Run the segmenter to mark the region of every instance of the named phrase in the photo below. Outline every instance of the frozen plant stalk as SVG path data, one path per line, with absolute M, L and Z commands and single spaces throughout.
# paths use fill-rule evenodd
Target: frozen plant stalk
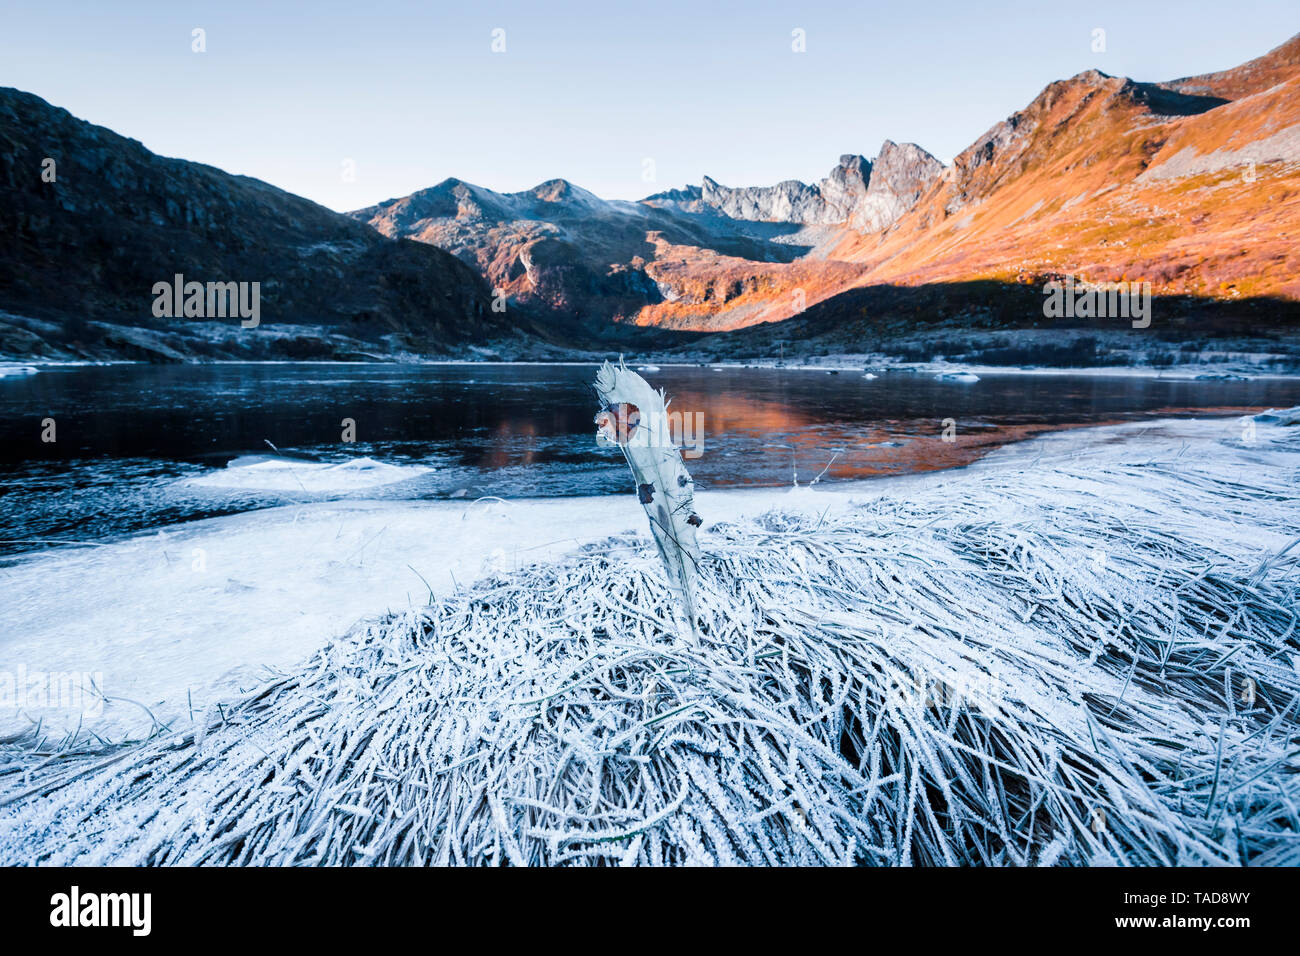
M 693 482 L 672 439 L 663 391 L 655 391 L 642 377 L 621 362 L 617 367 L 606 361 L 598 372 L 595 387 L 602 407 L 595 420 L 598 427 L 598 438 L 620 446 L 632 471 L 639 499 L 646 511 L 657 548 L 666 570 L 668 582 L 693 635 L 696 631 L 696 573 L 700 556 L 695 532 L 702 519 L 694 512 Z

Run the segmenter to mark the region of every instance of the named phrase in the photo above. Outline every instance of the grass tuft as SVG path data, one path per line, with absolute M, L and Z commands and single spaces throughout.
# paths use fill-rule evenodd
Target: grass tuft
M 839 517 L 781 513 L 711 530 L 700 572 L 700 646 L 676 641 L 663 571 L 645 539 L 610 540 L 568 559 L 481 581 L 423 609 L 363 623 L 288 674 L 203 717 L 193 729 L 127 747 L 43 752 L 26 741 L 0 748 L 0 862 L 62 864 L 827 864 L 1127 865 L 1300 864 L 1300 680 L 1296 609 L 1300 583 L 1295 457 L 1253 451 L 1254 469 L 1228 457 L 1146 453 L 976 469 L 876 499 Z

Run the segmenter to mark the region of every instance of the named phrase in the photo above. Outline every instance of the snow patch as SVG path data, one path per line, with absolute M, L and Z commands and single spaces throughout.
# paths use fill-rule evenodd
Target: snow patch
M 273 491 L 304 491 L 312 493 L 324 493 L 373 488 L 398 482 L 430 472 L 430 468 L 414 465 L 394 465 L 363 457 L 340 463 L 322 463 L 264 456 L 242 456 L 230 462 L 225 469 L 185 480 L 187 485 L 210 488 Z

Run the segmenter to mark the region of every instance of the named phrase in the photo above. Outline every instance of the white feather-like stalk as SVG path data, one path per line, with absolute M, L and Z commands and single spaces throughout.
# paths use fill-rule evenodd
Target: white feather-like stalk
M 693 636 L 697 626 L 696 601 L 696 575 L 700 558 L 695 529 L 700 520 L 694 510 L 694 483 L 672 438 L 666 400 L 662 391 L 653 389 L 640 375 L 629 369 L 621 361 L 617 367 L 606 361 L 598 372 L 595 387 L 603 408 L 625 404 L 634 405 L 639 410 L 640 420 L 625 441 L 617 442 L 628 462 L 670 585 L 680 604 L 682 613 Z

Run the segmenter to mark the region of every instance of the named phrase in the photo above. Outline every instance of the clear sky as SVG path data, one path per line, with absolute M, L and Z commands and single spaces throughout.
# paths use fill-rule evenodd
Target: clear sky
M 633 198 L 711 177 L 727 185 L 765 185 L 785 179 L 817 180 L 846 152 L 874 155 L 883 139 L 916 142 L 947 162 L 995 122 L 1027 104 L 1048 82 L 1091 68 L 1151 81 L 1232 67 L 1279 44 L 1300 29 L 1297 0 L 1087 0 L 894 0 L 890 2 L 585 2 L 415 2 L 411 0 L 154 2 L 58 0 L 0 4 L 0 84 L 33 92 L 76 115 L 140 140 L 151 150 L 251 175 L 339 210 L 358 208 L 455 177 L 508 192 L 561 176 L 608 198 Z M 206 30 L 206 53 L 192 52 L 192 29 Z M 504 29 L 505 52 L 493 53 L 493 30 Z M 1105 29 L 1105 52 L 1092 51 L 1096 28 Z M 804 30 L 806 53 L 792 50 L 795 29 Z

